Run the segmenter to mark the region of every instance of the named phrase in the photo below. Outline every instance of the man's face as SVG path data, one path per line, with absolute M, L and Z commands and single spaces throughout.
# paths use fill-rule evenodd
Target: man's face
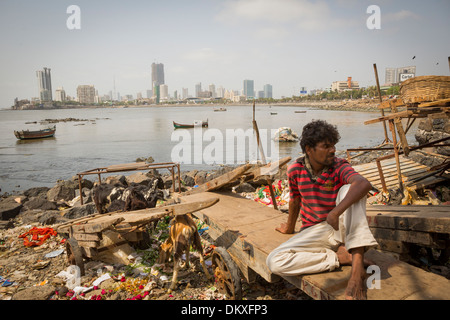
M 328 142 L 320 142 L 313 148 L 306 146 L 306 152 L 312 164 L 317 164 L 323 166 L 332 166 L 334 159 L 336 150 L 335 145 Z

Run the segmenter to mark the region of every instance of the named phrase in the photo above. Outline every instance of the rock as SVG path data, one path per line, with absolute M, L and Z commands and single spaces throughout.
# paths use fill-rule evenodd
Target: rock
M 42 286 L 35 286 L 27 288 L 18 292 L 12 296 L 12 300 L 48 300 L 55 292 L 55 287 L 49 285 L 46 285 Z
M 59 181 L 56 186 L 50 189 L 47 193 L 47 199 L 50 201 L 55 201 L 61 200 L 68 201 L 72 200 L 75 196 L 75 190 L 78 189 L 78 185 L 73 181 Z
M 121 176 L 110 176 L 105 179 L 105 183 L 107 184 L 118 185 L 125 187 L 129 186 L 128 185 L 126 177 L 123 175 L 119 175 Z
M 40 197 L 42 196 L 46 198 L 47 197 L 47 193 L 50 188 L 48 187 L 34 187 L 36 188 L 31 188 L 23 192 L 24 195 L 29 198 L 36 197 Z
M 127 184 L 130 185 L 134 183 L 143 185 L 148 186 L 150 182 L 151 182 L 154 180 L 145 173 L 141 172 L 137 172 L 135 173 L 130 175 L 126 177 Z
M 12 218 L 14 218 L 19 214 L 21 209 L 22 209 L 23 205 L 15 200 L 18 197 L 14 196 L 10 196 L 0 201 L 0 220 L 8 220 Z
M 245 182 L 239 185 L 235 188 L 235 192 L 239 193 L 246 192 L 254 192 L 257 190 L 250 184 Z
M 87 179 L 82 179 L 81 182 L 81 187 L 84 188 L 92 189 L 94 187 L 94 183 L 91 181 Z M 78 176 L 74 176 L 70 179 L 77 185 L 78 190 L 79 188 Z
M 47 200 L 47 199 L 41 196 L 37 196 L 39 197 L 34 197 L 32 198 L 24 204 L 24 207 L 29 210 L 35 209 L 48 210 L 57 210 L 57 207 L 55 203 Z
M 193 177 L 189 175 L 185 174 L 183 174 L 182 176 L 181 174 L 181 179 L 185 186 L 187 186 L 191 187 L 195 185 L 195 181 Z
M 63 217 L 69 219 L 74 219 L 79 218 L 93 214 L 96 212 L 96 208 L 94 203 L 87 203 L 89 204 L 85 204 L 82 206 L 78 206 L 67 209 L 63 211 Z
M 47 211 L 37 220 L 43 225 L 50 225 L 62 223 L 67 222 L 69 219 L 65 217 L 62 217 L 60 212 L 57 210 L 55 211 Z

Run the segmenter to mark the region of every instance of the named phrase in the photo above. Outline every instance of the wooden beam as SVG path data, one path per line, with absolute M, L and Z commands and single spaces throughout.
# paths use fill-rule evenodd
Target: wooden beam
M 390 120 L 401 117 L 408 117 L 414 115 L 413 111 L 412 111 L 406 110 L 408 111 L 403 111 L 388 115 L 388 116 L 381 117 L 374 119 L 368 120 L 364 122 L 365 125 L 370 124 L 371 124 L 383 121 Z

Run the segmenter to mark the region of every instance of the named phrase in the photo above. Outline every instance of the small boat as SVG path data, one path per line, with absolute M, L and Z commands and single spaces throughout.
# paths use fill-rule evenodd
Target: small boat
M 277 115 L 277 113 L 275 112 L 270 112 L 271 115 Z
M 18 139 L 22 140 L 35 139 L 47 138 L 55 136 L 54 135 L 56 130 L 56 126 L 52 126 L 54 127 L 47 128 L 45 129 L 32 131 L 28 130 L 14 131 L 14 133 L 17 138 Z
M 306 113 L 306 111 L 295 111 L 295 113 Z
M 227 111 L 227 109 L 223 107 L 222 107 L 218 109 L 214 109 L 215 113 L 217 111 Z
M 208 127 L 208 120 L 206 121 L 198 122 L 194 122 L 194 124 L 184 124 L 178 123 L 174 121 L 173 122 L 174 127 L 175 129 L 182 128 L 193 128 L 197 126 L 200 127 Z

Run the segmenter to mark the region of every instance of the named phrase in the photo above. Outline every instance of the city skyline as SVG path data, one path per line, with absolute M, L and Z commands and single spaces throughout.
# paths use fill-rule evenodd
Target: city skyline
M 151 63 L 164 63 L 165 80 L 171 96 L 175 90 L 180 96 L 186 87 L 192 96 L 197 83 L 235 90 L 243 90 L 243 80 L 252 79 L 256 95 L 267 84 L 273 85 L 273 97 L 298 95 L 301 87 L 311 90 L 330 87 L 334 81 L 345 81 L 349 76 L 362 87 L 375 85 L 373 63 L 377 64 L 380 81 L 384 82 L 386 68 L 416 66 L 416 75 L 450 75 L 447 58 L 450 54 L 450 45 L 446 36 L 450 28 L 450 2 L 442 0 L 425 2 L 380 0 L 377 4 L 380 10 L 380 29 L 370 29 L 369 21 L 373 14 L 367 11 L 372 2 L 351 0 L 324 1 L 300 0 L 229 0 L 156 2 L 152 1 L 110 1 L 107 5 L 101 2 L 76 1 L 80 11 L 79 29 L 68 28 L 72 14 L 66 10 L 74 3 L 67 1 L 20 1 L 5 0 L 0 3 L 2 51 L 0 85 L 0 108 L 9 108 L 16 97 L 20 99 L 39 97 L 36 72 L 44 67 L 51 68 L 52 88 L 64 87 L 67 95 L 75 98 L 78 85 L 94 85 L 100 95 L 119 91 L 122 95 L 144 93 L 151 89 Z

